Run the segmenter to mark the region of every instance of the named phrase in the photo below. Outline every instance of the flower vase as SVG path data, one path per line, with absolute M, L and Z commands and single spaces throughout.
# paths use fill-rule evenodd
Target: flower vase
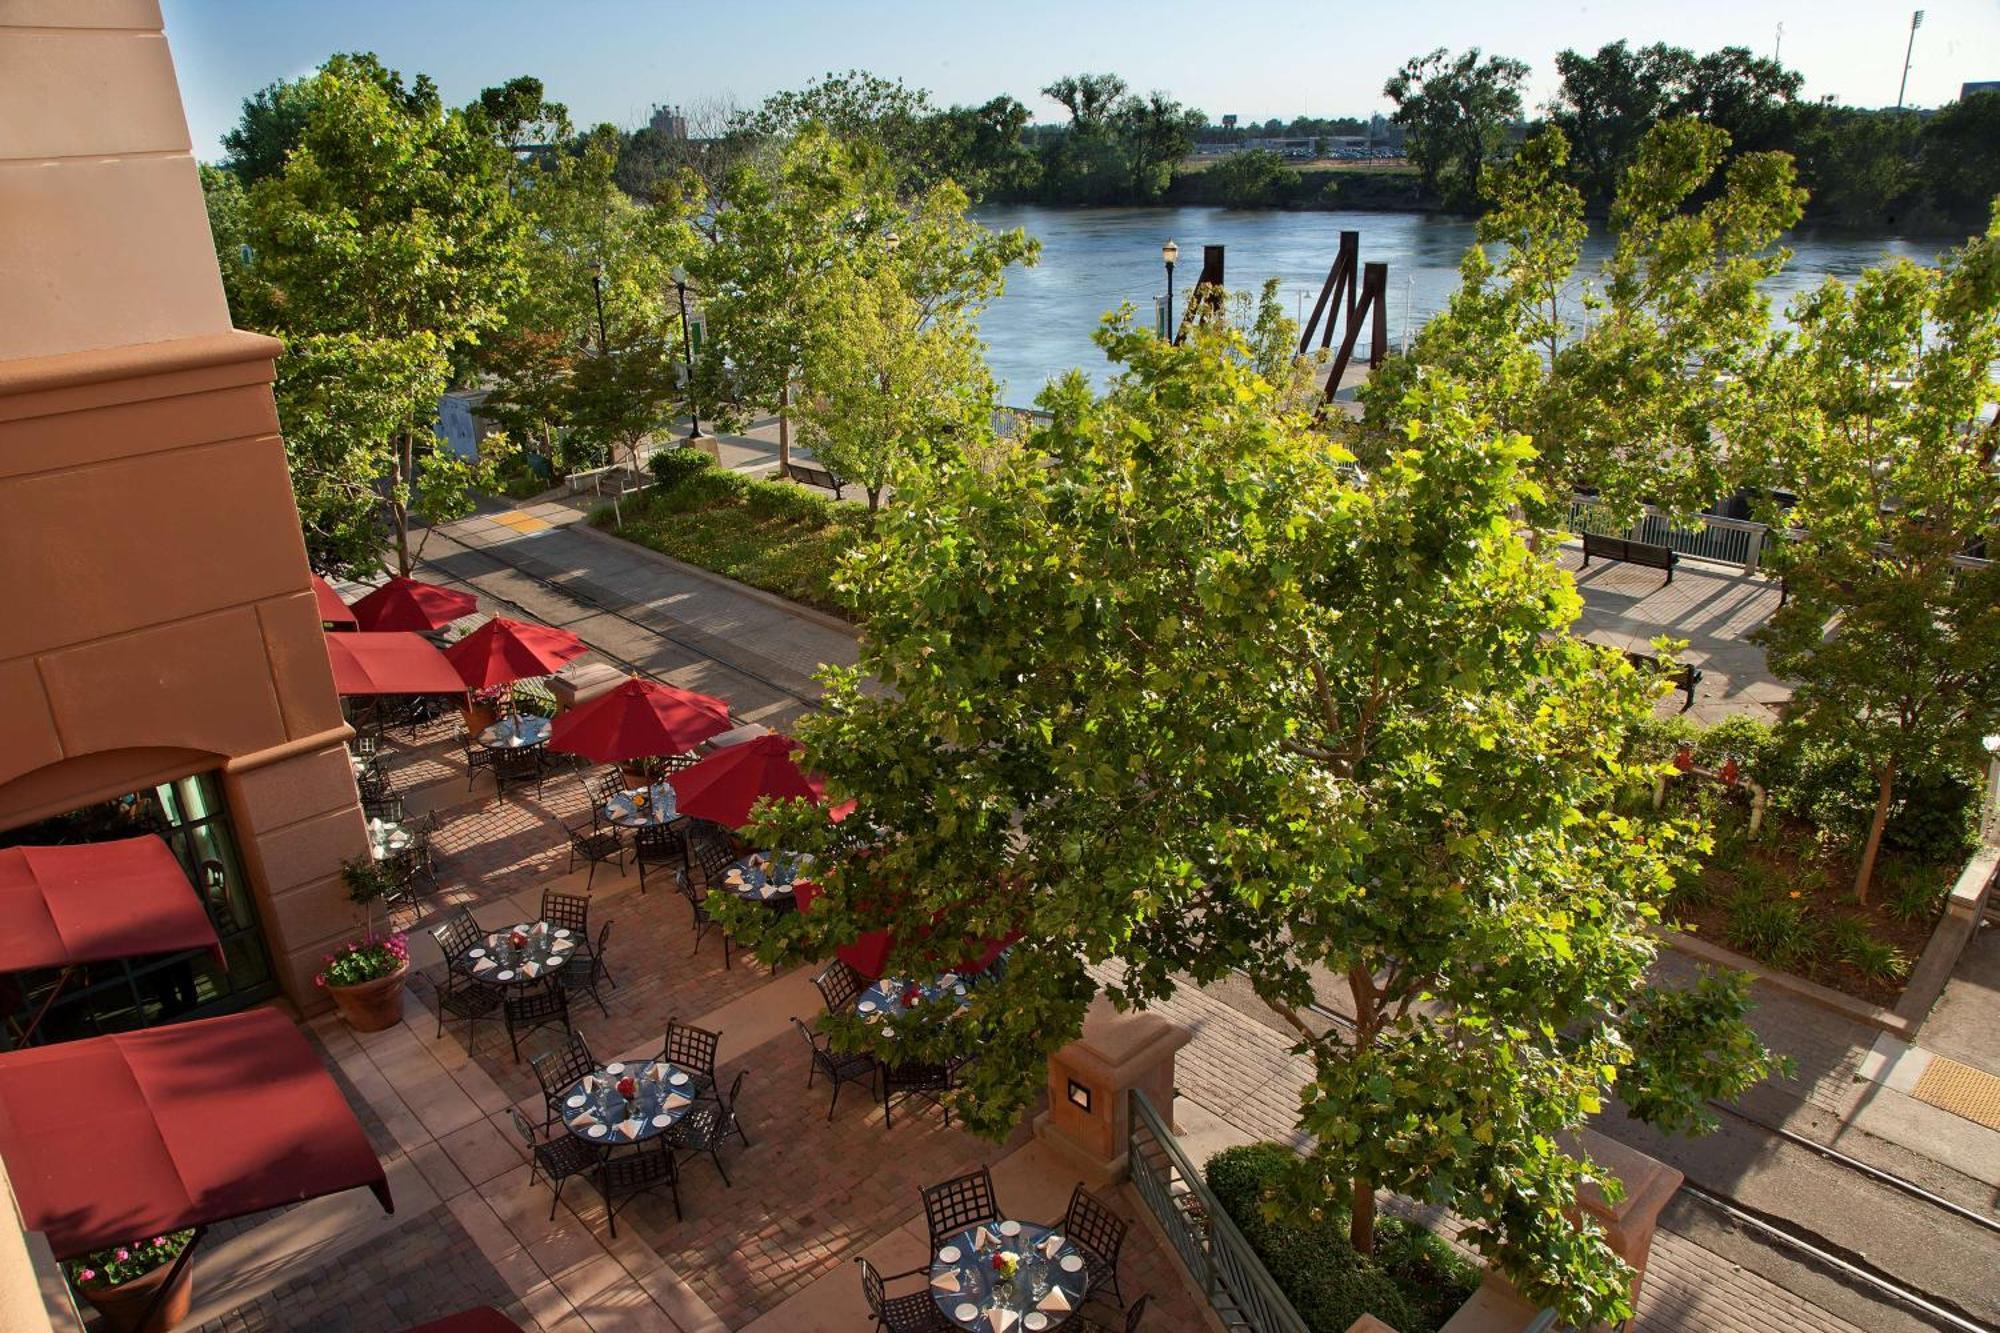
M 110 1333 L 167 1333 L 188 1316 L 191 1306 L 193 1262 L 179 1265 L 178 1273 L 173 1259 L 145 1274 L 116 1286 L 82 1286 L 80 1290 L 88 1302 L 98 1311 Z M 160 1301 L 149 1319 L 146 1314 L 156 1298 Z M 160 1292 L 163 1286 L 168 1287 L 163 1297 Z
M 405 980 L 409 965 L 405 962 L 390 974 L 351 986 L 327 985 L 327 989 L 344 1021 L 356 1032 L 378 1032 L 392 1027 L 401 1020 Z

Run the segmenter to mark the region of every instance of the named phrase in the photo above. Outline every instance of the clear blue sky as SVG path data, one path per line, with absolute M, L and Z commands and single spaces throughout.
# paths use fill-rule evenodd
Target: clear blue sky
M 1886 0 L 1607 0 L 1523 4 L 1506 0 L 1410 0 L 1382 5 L 1286 0 L 1150 0 L 721 0 L 163 0 L 197 154 L 213 158 L 244 97 L 269 82 L 305 73 L 335 50 L 371 50 L 404 73 L 428 72 L 455 103 L 519 73 L 538 75 L 580 123 L 640 124 L 652 104 L 730 97 L 745 105 L 827 71 L 860 67 L 928 88 L 940 102 L 975 102 L 1008 91 L 1046 120 L 1064 115 L 1037 90 L 1063 73 L 1110 70 L 1141 90 L 1161 89 L 1217 117 L 1364 114 L 1384 107 L 1380 86 L 1404 58 L 1437 46 L 1481 46 L 1531 63 L 1530 102 L 1542 104 L 1554 89 L 1553 56 L 1567 46 L 1590 50 L 1622 36 L 1638 44 L 1661 40 L 1702 51 L 1736 43 L 1769 54 L 1783 23 L 1782 59 L 1805 75 L 1807 92 L 1861 105 L 1894 104 L 1911 7 Z M 1933 106 L 1956 97 L 1961 81 L 2000 78 L 2000 0 L 1929 0 L 1910 76 L 1909 102 Z

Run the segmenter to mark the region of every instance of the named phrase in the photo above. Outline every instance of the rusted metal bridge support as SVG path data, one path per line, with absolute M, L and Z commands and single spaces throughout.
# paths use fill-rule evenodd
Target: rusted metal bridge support
M 1331 349 L 1337 323 L 1344 323 L 1345 330 L 1326 383 L 1325 400 L 1332 401 L 1353 355 L 1364 320 L 1370 324 L 1369 368 L 1379 367 L 1386 357 L 1388 345 L 1386 312 L 1387 264 L 1378 262 L 1362 265 L 1359 260 L 1359 231 L 1343 230 L 1335 260 L 1299 341 L 1298 356 L 1309 354 L 1315 332 L 1319 333 L 1321 350 Z

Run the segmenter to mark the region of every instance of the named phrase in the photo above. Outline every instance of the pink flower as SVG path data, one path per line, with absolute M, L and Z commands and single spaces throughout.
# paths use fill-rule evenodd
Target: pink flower
M 130 1250 L 121 1246 L 114 1252 L 114 1259 L 119 1262 L 127 1262 L 130 1258 Z
M 78 1277 L 81 1282 L 87 1283 L 93 1281 L 97 1275 L 95 1270 L 87 1267 L 79 1271 Z
M 151 1244 L 155 1246 L 165 1246 L 167 1238 L 163 1235 L 152 1238 Z

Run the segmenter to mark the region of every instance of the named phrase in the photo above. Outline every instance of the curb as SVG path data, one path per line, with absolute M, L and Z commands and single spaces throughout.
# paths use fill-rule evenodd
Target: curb
M 595 528 L 587 516 L 565 526 L 592 539 L 635 552 L 676 572 L 705 581 L 730 592 L 790 614 L 824 628 L 834 630 L 858 641 L 860 634 L 859 627 L 837 616 L 798 603 L 782 596 L 666 555 L 637 543 Z
M 1833 1013 L 1908 1041 L 1913 1040 L 1918 1023 L 1903 1015 L 1798 976 L 1772 968 L 1756 960 L 1684 932 L 1654 926 L 1654 931 L 1668 947 L 1700 962 L 1748 973 L 1759 983 Z

